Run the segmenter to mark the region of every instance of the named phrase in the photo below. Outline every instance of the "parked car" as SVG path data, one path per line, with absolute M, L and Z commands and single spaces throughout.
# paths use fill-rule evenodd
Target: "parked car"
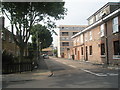
M 44 54 L 42 55 L 44 59 L 49 59 L 49 56 L 46 54 Z

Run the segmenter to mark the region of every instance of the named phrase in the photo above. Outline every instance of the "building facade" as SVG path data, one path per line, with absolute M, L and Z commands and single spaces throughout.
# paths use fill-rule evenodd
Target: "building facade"
M 1 42 L 0 46 L 1 48 L 1 52 L 5 51 L 10 54 L 13 54 L 15 56 L 19 56 L 20 54 L 20 49 L 19 48 L 14 41 L 12 37 L 12 32 L 11 32 L 7 29 L 4 27 L 5 23 L 4 21 L 4 17 L 0 17 L 1 24 L 0 22 L 1 31 L 0 33 L 1 33 L 0 37 L 1 35 Z M 28 47 L 26 47 L 26 49 L 24 51 L 24 56 L 28 56 Z M 15 37 L 17 38 L 16 35 Z
M 85 28 L 87 26 L 85 25 L 60 25 L 59 27 L 60 31 L 59 29 L 59 34 L 58 39 L 59 37 L 58 42 L 58 57 L 65 57 L 64 50 L 68 49 L 66 50 L 68 50 L 73 46 L 73 42 L 72 41 L 71 36 L 74 35 Z M 69 53 L 68 57 L 70 58 L 71 57 Z
M 108 3 L 91 16 L 88 19 L 89 26 L 80 32 L 72 36 L 73 43 L 73 47 L 70 53 L 72 53 L 74 55 L 74 59 L 77 60 L 82 60 L 89 61 L 95 63 L 115 64 L 120 64 L 120 3 L 115 3 L 109 2 L 111 3 Z

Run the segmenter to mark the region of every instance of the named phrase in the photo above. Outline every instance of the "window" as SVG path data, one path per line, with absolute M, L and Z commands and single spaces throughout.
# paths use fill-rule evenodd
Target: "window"
M 101 55 L 105 55 L 105 47 L 104 43 L 102 44 L 101 45 Z
M 65 37 L 62 37 L 62 40 L 65 40 Z
M 104 25 L 103 23 L 100 27 L 100 36 L 103 37 L 104 36 L 104 32 L 105 28 L 104 29 Z
M 62 46 L 69 46 L 69 42 L 62 42 Z
M 74 35 L 78 32 L 73 32 L 73 36 Z
M 89 25 L 93 24 L 95 19 L 94 15 L 93 18 L 92 16 L 89 20 Z
M 67 26 L 65 29 L 69 29 Z
M 75 56 L 77 53 L 77 48 L 75 48 Z
M 69 38 L 67 37 L 62 37 L 62 40 L 69 40 Z
M 90 31 L 89 34 L 90 37 L 89 40 L 92 40 L 92 31 Z
M 64 27 L 60 27 L 63 29 L 64 29 Z
M 80 38 L 81 36 L 81 40 L 80 40 L 82 44 L 83 42 L 83 34 L 81 34 Z
M 81 47 L 81 55 L 83 55 L 83 47 Z
M 115 41 L 113 42 L 114 46 L 114 55 L 120 55 L 120 45 L 119 41 Z
M 62 32 L 62 36 L 68 36 L 68 32 Z
M 85 37 L 85 42 L 88 41 L 88 37 L 86 32 Z
M 89 46 L 89 55 L 92 55 L 92 46 Z
M 79 36 L 76 41 L 78 43 L 80 40 Z
M 96 21 L 98 21 L 100 16 L 99 17 L 99 12 L 96 16 Z
M 115 17 L 112 22 L 113 29 L 113 33 L 115 33 L 119 31 L 118 28 L 118 17 Z

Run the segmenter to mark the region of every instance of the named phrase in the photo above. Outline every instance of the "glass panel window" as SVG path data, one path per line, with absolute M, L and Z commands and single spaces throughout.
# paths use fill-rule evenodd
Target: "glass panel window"
M 92 55 L 92 46 L 89 46 L 89 54 Z
M 68 36 L 68 32 L 62 32 L 62 36 Z
M 101 55 L 105 55 L 105 44 L 103 44 L 105 43 L 101 44 Z
M 89 34 L 90 37 L 89 40 L 92 40 L 92 31 L 90 31 Z
M 73 32 L 73 36 L 74 35 L 78 32 Z
M 83 55 L 83 47 L 81 47 L 81 55 Z
M 92 16 L 89 20 L 89 25 L 93 24 L 95 19 L 94 15 L 93 18 Z
M 103 37 L 104 36 L 104 32 L 105 28 L 103 23 L 100 27 L 100 36 Z
M 83 34 L 79 37 L 81 37 L 81 41 L 80 39 L 81 43 L 83 43 Z
M 62 46 L 69 46 L 69 42 L 62 42 Z
M 62 40 L 69 40 L 69 38 L 67 37 L 62 37 Z
M 114 46 L 114 55 L 120 55 L 120 45 L 119 41 L 115 41 L 113 42 Z
M 118 17 L 115 17 L 112 22 L 113 29 L 113 33 L 115 33 L 119 31 L 118 28 Z
M 77 53 L 77 48 L 75 48 L 75 56 Z
M 98 21 L 100 16 L 99 17 L 99 12 L 96 16 L 96 21 Z
M 64 29 L 64 27 L 60 27 L 63 29 Z
M 85 36 L 85 42 L 89 41 L 88 40 L 88 33 L 86 33 Z

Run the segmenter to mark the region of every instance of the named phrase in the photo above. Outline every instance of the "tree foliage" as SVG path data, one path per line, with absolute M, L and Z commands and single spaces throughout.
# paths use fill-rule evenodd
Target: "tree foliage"
M 8 18 L 10 20 L 11 24 L 15 26 L 17 30 L 16 32 L 17 36 L 18 34 L 19 40 L 15 40 L 17 44 L 23 43 L 25 42 L 26 44 L 30 36 L 30 32 L 31 28 L 34 24 L 43 20 L 44 22 L 46 18 L 48 20 L 44 23 L 47 23 L 49 27 L 51 27 L 55 26 L 55 23 L 50 20 L 50 17 L 52 17 L 56 20 L 63 19 L 65 14 L 66 10 L 64 7 L 64 2 L 3 2 L 2 5 L 2 10 L 3 14 L 5 14 Z
M 32 36 L 32 42 L 35 46 L 37 43 L 41 43 L 40 46 L 41 44 L 41 49 L 49 47 L 52 43 L 53 40 L 51 32 L 47 29 L 48 28 L 39 24 L 38 24 L 34 26 L 33 27 L 31 32 Z
M 3 2 L 2 5 L 2 13 L 10 20 L 11 26 L 12 36 L 15 42 L 15 43 L 19 46 L 20 50 L 21 57 L 24 51 L 25 46 L 26 46 L 30 36 L 31 29 L 34 24 L 39 22 L 42 21 L 47 24 L 48 27 L 51 28 L 55 27 L 55 22 L 52 21 L 51 18 L 55 20 L 58 20 L 63 19 L 66 14 L 66 8 L 64 8 L 64 4 L 66 3 L 62 2 Z M 16 29 L 16 36 L 12 35 L 15 33 L 14 26 Z

